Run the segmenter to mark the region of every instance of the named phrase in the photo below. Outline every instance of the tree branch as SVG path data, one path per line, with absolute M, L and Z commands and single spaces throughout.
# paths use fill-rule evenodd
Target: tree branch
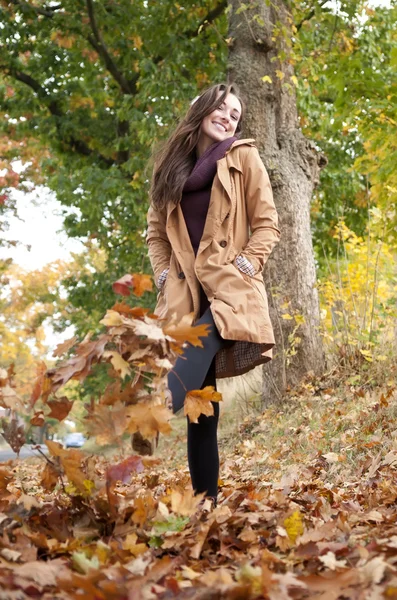
M 133 95 L 136 91 L 131 88 L 128 82 L 118 68 L 110 54 L 104 42 L 96 22 L 92 0 L 86 0 L 87 9 L 93 36 L 88 36 L 88 40 L 104 61 L 106 67 L 115 80 L 119 85 L 124 94 Z
M 52 18 L 55 12 L 62 8 L 62 4 L 57 4 L 57 5 L 40 8 L 40 7 L 31 5 L 27 2 L 23 2 L 19 0 L 10 0 L 11 4 L 20 7 L 24 11 L 32 11 L 37 14 Z
M 306 14 L 303 18 L 296 26 L 297 31 L 299 31 L 304 23 L 309 20 L 313 18 L 314 15 L 315 17 L 316 11 L 316 5 L 311 11 Z M 326 4 L 329 0 L 322 0 L 318 5 L 320 8 Z
M 40 84 L 39 82 L 26 73 L 20 71 L 16 68 L 0 64 L 0 69 L 7 74 L 31 88 L 53 116 L 58 118 L 62 118 L 65 116 L 58 104 Z M 107 165 L 110 166 L 114 164 L 114 161 L 105 157 L 99 153 L 92 151 L 85 142 L 72 136 L 68 139 L 65 139 L 60 132 L 59 122 L 56 119 L 55 124 L 61 141 L 68 144 L 71 148 L 73 150 L 84 156 L 96 156 Z
M 197 37 L 201 32 L 203 28 L 209 25 L 218 17 L 223 13 L 227 6 L 227 0 L 221 0 L 218 5 L 215 6 L 207 15 L 204 19 L 202 19 L 197 28 L 183 32 L 183 36 L 193 37 Z

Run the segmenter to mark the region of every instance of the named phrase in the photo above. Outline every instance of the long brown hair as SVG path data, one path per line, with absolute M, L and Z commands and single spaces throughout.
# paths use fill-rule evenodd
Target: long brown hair
M 178 204 L 181 200 L 183 188 L 196 160 L 195 151 L 200 135 L 200 128 L 203 118 L 215 110 L 225 99 L 229 93 L 234 94 L 239 100 L 242 106 L 242 113 L 236 129 L 236 134 L 241 132 L 244 104 L 241 99 L 239 90 L 235 84 L 220 83 L 212 86 L 203 92 L 190 106 L 188 112 L 165 143 L 154 156 L 154 167 L 150 192 L 151 203 L 158 209 L 163 208 L 170 203 Z

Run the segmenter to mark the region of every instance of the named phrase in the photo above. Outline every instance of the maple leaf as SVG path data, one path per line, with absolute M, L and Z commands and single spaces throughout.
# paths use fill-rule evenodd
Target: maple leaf
M 214 413 L 214 409 L 211 403 L 214 402 L 218 402 L 222 400 L 222 395 L 215 390 L 213 386 L 207 386 L 201 390 L 195 390 L 189 391 L 186 395 L 184 406 L 184 415 L 189 417 L 189 421 L 192 423 L 198 423 L 198 419 L 201 414 L 208 416 L 212 416 Z
M 13 450 L 13 451 L 19 455 L 20 450 L 26 442 L 24 425 L 18 424 L 18 420 L 15 414 L 13 414 L 10 421 L 8 422 L 4 419 L 2 419 L 2 425 L 3 429 L 1 433 Z
M 139 297 L 143 295 L 147 291 L 152 291 L 153 287 L 152 279 L 150 275 L 142 274 L 136 274 L 132 275 L 129 274 L 125 275 L 114 283 L 113 282 L 112 288 L 114 292 L 123 296 L 130 296 L 130 289 L 132 289 L 134 294 Z
M 128 424 L 127 430 L 130 434 L 139 430 L 143 437 L 147 438 L 151 438 L 159 433 L 168 433 L 172 430 L 169 421 L 173 414 L 163 405 L 155 405 L 155 406 L 144 403 L 141 403 L 128 407 L 129 424 Z
M 210 331 L 210 325 L 206 324 L 196 325 L 192 325 L 193 313 L 186 315 L 181 319 L 169 321 L 163 328 L 164 333 L 169 336 L 175 341 L 181 344 L 187 342 L 194 346 L 203 347 L 203 344 L 200 338 L 203 337 L 207 337 Z
M 54 418 L 60 421 L 64 420 L 68 415 L 73 405 L 73 401 L 69 401 L 67 397 L 62 397 L 62 398 L 54 400 L 47 402 L 47 406 L 49 407 L 51 411 L 48 415 L 49 418 Z

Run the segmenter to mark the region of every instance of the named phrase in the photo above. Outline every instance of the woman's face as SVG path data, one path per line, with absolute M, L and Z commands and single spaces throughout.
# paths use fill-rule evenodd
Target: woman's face
M 201 133 L 200 137 L 202 141 L 206 140 L 210 144 L 222 141 L 234 135 L 240 118 L 242 109 L 241 104 L 237 97 L 233 94 L 229 93 L 219 107 L 215 109 L 212 113 L 204 117 L 201 126 Z M 218 96 L 222 96 L 221 92 Z

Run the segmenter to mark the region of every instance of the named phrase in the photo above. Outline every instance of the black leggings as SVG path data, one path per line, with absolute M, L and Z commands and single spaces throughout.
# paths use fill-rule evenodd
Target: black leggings
M 187 391 L 202 388 L 209 385 L 216 387 L 215 368 L 215 355 L 222 348 L 231 343 L 221 337 L 214 323 L 209 307 L 196 324 L 210 324 L 210 334 L 202 340 L 204 348 L 188 345 L 182 356 L 178 358 L 174 367 L 168 376 L 168 386 L 171 392 L 173 401 L 173 413 L 178 412 L 182 408 Z M 188 462 L 194 493 L 205 493 L 210 497 L 216 497 L 218 488 L 219 464 L 219 459 L 217 439 L 217 428 L 219 417 L 219 403 L 213 402 L 214 416 L 199 415 L 198 423 L 187 423 L 187 442 Z

